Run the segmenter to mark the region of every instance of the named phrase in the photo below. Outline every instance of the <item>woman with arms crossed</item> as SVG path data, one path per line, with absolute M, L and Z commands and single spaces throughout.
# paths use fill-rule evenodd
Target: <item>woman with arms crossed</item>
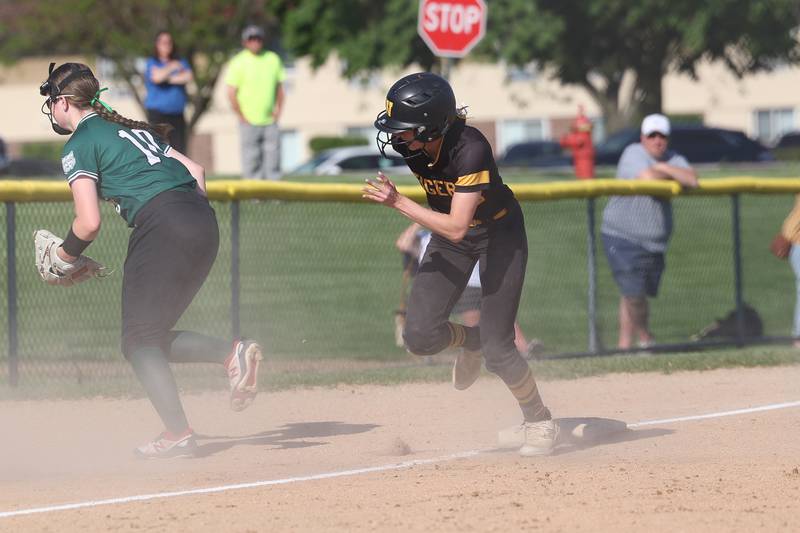
M 59 260 L 74 263 L 98 235 L 101 225 L 98 198 L 110 201 L 132 230 L 129 240 L 122 285 L 122 350 L 167 429 L 155 439 L 137 448 L 135 454 L 144 458 L 192 455 L 196 448 L 195 436 L 187 421 L 169 362 L 211 362 L 224 364 L 229 375 L 231 408 L 238 411 L 248 406 L 255 396 L 258 365 L 262 357 L 260 345 L 250 340 L 236 341 L 231 351 L 230 343 L 193 332 L 172 330 L 204 282 L 216 258 L 219 236 L 215 214 L 205 195 L 204 168 L 162 141 L 167 132 L 121 116 L 101 100 L 100 84 L 87 65 L 66 62 L 51 72 L 39 91 L 47 99 L 42 109 L 57 134 L 71 135 L 63 150 L 62 167 L 72 193 L 76 216 L 62 244 L 56 251 Z
M 500 446 L 519 446 L 521 455 L 543 455 L 552 452 L 556 436 L 556 426 L 542 400 L 528 364 L 520 355 L 514 344 L 514 327 L 527 261 L 527 242 L 522 211 L 511 190 L 502 182 L 488 142 L 478 130 L 467 125 L 457 109 L 453 92 L 446 80 L 434 74 L 423 72 L 401 78 L 390 89 L 386 98 L 386 109 L 378 115 L 375 126 L 379 131 L 377 139 L 382 152 L 389 143 L 402 155 L 426 192 L 430 209 L 421 206 L 398 192 L 393 182 L 381 173 L 362 190 L 365 198 L 395 209 L 413 221 L 431 230 L 433 235 L 419 267 L 409 298 L 403 336 L 408 350 L 416 355 L 431 355 L 450 347 L 463 347 L 453 367 L 453 385 L 460 390 L 468 388 L 480 375 L 482 354 L 488 369 L 502 379 L 519 403 L 525 421 L 519 426 L 500 432 Z M 482 291 L 479 327 L 468 327 L 448 321 L 451 310 L 464 289 L 476 262 L 479 262 Z
M 159 31 L 155 36 L 153 55 L 146 60 L 144 80 L 147 91 L 144 103 L 148 122 L 153 125 L 165 123 L 172 126 L 168 139 L 171 146 L 179 152 L 186 153 L 186 124 L 184 116 L 184 111 L 187 101 L 186 85 L 193 81 L 193 73 L 187 59 L 179 58 L 171 32 L 166 31 Z

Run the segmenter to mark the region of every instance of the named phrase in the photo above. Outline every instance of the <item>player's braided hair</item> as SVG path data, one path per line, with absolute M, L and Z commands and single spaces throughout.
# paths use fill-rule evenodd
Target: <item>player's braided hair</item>
M 72 72 L 85 69 L 87 74 L 71 80 L 66 86 L 62 87 L 60 93 L 65 95 L 70 104 L 82 109 L 90 108 L 105 120 L 122 125 L 129 128 L 147 130 L 159 136 L 163 139 L 167 139 L 168 135 L 173 128 L 167 124 L 160 124 L 152 125 L 146 122 L 133 120 L 123 116 L 107 107 L 99 100 L 100 88 L 99 82 L 87 65 L 76 63 L 64 63 L 54 70 L 50 78 L 53 83 L 58 84 Z

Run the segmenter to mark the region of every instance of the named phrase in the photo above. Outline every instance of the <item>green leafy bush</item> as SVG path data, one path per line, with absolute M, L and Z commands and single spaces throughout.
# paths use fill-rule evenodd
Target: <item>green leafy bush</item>
M 704 126 L 704 118 L 702 114 L 683 113 L 685 114 L 669 114 L 668 117 L 672 124 L 676 125 L 691 126 Z
M 780 148 L 774 148 L 772 151 L 777 160 L 784 161 L 800 161 L 800 147 L 784 147 Z
M 63 149 L 63 142 L 34 142 L 23 144 L 21 148 L 21 158 L 60 162 L 62 147 Z
M 314 137 L 309 141 L 309 146 L 313 153 L 315 154 L 328 149 L 351 146 L 359 146 L 366 145 L 370 142 L 368 138 L 345 136 L 342 137 L 324 136 Z

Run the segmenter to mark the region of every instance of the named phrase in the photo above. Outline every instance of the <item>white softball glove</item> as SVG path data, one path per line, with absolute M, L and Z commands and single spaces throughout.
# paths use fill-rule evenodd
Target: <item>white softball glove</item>
M 40 276 L 46 283 L 53 285 L 70 286 L 94 277 L 98 278 L 105 277 L 108 273 L 106 267 L 86 256 L 82 255 L 73 263 L 66 262 L 59 257 L 56 251 L 64 241 L 47 230 L 38 230 L 34 232 L 35 256 L 35 265 Z

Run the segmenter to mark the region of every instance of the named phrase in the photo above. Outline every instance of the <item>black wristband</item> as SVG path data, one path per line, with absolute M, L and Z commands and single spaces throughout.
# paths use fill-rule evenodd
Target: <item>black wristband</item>
M 92 241 L 83 240 L 75 235 L 71 227 L 70 228 L 63 242 L 62 247 L 67 254 L 74 257 L 80 256 L 85 249 L 90 245 Z

